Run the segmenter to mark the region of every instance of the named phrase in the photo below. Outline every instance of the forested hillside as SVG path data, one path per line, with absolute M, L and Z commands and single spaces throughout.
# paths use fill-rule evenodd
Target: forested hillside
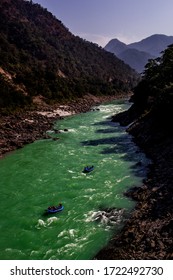
M 120 114 L 118 117 L 119 119 L 122 114 L 122 121 L 125 123 L 129 123 L 139 118 L 144 121 L 151 118 L 155 128 L 157 127 L 159 131 L 168 129 L 169 133 L 173 133 L 170 125 L 169 125 L 173 115 L 173 62 L 173 45 L 171 45 L 163 52 L 161 57 L 154 59 L 150 59 L 148 63 L 146 64 L 144 74 L 142 79 L 134 89 L 134 94 L 131 99 L 133 103 L 132 107 L 130 108 L 128 112 Z
M 0 87 L 0 108 L 14 108 L 31 104 L 34 96 L 41 95 L 47 103 L 80 97 L 84 94 L 89 93 L 96 95 L 105 94 L 112 95 L 122 91 L 129 91 L 136 81 L 136 74 L 132 69 L 117 58 L 96 45 L 88 42 L 71 34 L 65 26 L 49 12 L 38 4 L 35 4 L 30 1 L 18 0 L 14 1 L 10 0 L 0 0 L 0 78 L 1 82 Z
M 162 53 L 162 57 L 155 59 L 151 59 L 146 66 L 143 78 L 137 86 L 134 91 L 134 95 L 132 99 L 134 103 L 133 108 L 130 110 L 138 112 L 138 115 L 145 119 L 151 116 L 153 120 L 159 129 L 167 130 L 172 133 L 172 130 L 170 126 L 170 121 L 173 115 L 173 109 L 172 111 L 173 105 L 173 45 L 171 45 Z

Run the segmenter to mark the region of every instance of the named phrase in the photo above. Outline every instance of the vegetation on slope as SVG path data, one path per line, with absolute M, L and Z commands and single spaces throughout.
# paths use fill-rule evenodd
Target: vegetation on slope
M 140 121 L 146 121 L 152 120 L 152 125 L 153 129 L 160 131 L 162 130 L 166 132 L 172 133 L 170 127 L 170 121 L 173 116 L 173 68 L 173 45 L 171 45 L 163 52 L 161 57 L 154 59 L 150 59 L 148 63 L 146 64 L 142 79 L 134 89 L 134 94 L 131 99 L 133 103 L 132 107 L 127 112 L 123 113 L 118 116 L 115 116 L 114 120 L 120 120 L 121 118 L 122 123 L 127 124 L 140 119 Z
M 173 45 L 171 45 L 163 52 L 162 57 L 155 59 L 150 60 L 148 64 L 146 65 L 144 74 L 143 78 L 140 82 L 135 89 L 134 94 L 132 100 L 134 103 L 134 108 L 137 108 L 140 115 L 143 114 L 143 117 L 147 117 L 147 115 L 152 115 L 159 124 L 159 125 L 163 125 L 163 128 L 166 129 L 169 122 L 173 115 L 173 109 L 172 111 L 173 105 Z
M 18 0 L 14 1 L 10 0 L 1 0 L 0 5 L 0 66 L 2 70 L 1 75 L 2 86 L 0 86 L 1 93 L 0 96 L 0 104 L 6 108 L 15 105 L 21 106 L 31 103 L 34 96 L 38 95 L 42 95 L 48 103 L 77 97 L 81 97 L 88 92 L 95 95 L 102 94 L 115 94 L 120 91 L 127 91 L 133 86 L 136 79 L 136 73 L 130 68 L 112 54 L 108 53 L 98 46 L 73 35 L 69 31 L 64 25 L 49 12 L 38 4 L 35 4 L 30 1 Z M 11 76 L 8 93 L 5 97 L 5 89 L 2 84 L 8 85 L 9 80 L 4 73 L 6 73 Z M 12 95 L 12 87 L 18 92 L 16 97 L 14 102 Z

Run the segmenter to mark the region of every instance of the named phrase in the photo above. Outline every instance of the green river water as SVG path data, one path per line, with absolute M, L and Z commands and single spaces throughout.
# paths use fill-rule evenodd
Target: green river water
M 55 141 L 51 140 L 40 140 L 12 153 L 0 160 L 0 172 L 1 176 L 0 185 L 0 210 L 1 214 L 0 219 L 1 236 L 0 241 L 0 259 L 9 260 L 35 259 L 42 260 L 52 259 L 81 260 L 92 259 L 100 249 L 106 245 L 112 236 L 122 225 L 121 219 L 134 208 L 135 203 L 122 194 L 131 187 L 140 185 L 146 174 L 147 159 L 132 142 L 132 137 L 126 133 L 124 128 L 109 120 L 112 115 L 128 108 L 128 102 L 122 101 L 117 101 L 113 103 L 100 105 L 97 110 L 82 114 L 68 117 L 55 123 L 54 128 L 62 130 L 62 133 L 56 134 L 51 131 L 47 132 L 60 140 Z M 48 205 L 57 205 L 60 201 L 64 206 L 64 211 L 47 216 L 43 214 Z M 81 173 L 85 165 L 95 165 L 95 170 L 89 174 Z M 106 212 L 108 207 L 113 209 L 110 216 Z M 139 160 L 142 164 L 136 164 Z M 63 131 L 68 128 L 67 132 Z

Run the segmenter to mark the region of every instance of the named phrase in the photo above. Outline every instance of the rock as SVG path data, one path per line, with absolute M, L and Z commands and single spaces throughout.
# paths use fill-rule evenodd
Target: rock
M 152 241 L 150 242 L 151 248 L 155 248 L 156 244 L 154 240 L 150 240 Z
M 53 133 L 59 134 L 61 132 L 57 129 L 52 130 L 55 132 Z

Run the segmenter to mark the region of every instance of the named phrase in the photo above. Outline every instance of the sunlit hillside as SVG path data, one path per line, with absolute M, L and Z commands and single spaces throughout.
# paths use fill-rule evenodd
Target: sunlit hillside
M 132 69 L 117 58 L 96 45 L 73 35 L 64 25 L 49 12 L 38 4 L 35 4 L 30 1 L 18 0 L 14 1 L 10 0 L 1 0 L 0 5 L 0 44 L 1 48 L 0 55 L 0 65 L 1 95 L 0 100 L 1 108 L 9 106 L 13 107 L 31 104 L 34 96 L 39 95 L 43 96 L 48 103 L 61 100 L 71 99 L 77 97 L 81 97 L 88 92 L 95 95 L 110 95 L 118 93 L 120 91 L 128 91 L 134 84 L 136 80 L 136 74 Z

